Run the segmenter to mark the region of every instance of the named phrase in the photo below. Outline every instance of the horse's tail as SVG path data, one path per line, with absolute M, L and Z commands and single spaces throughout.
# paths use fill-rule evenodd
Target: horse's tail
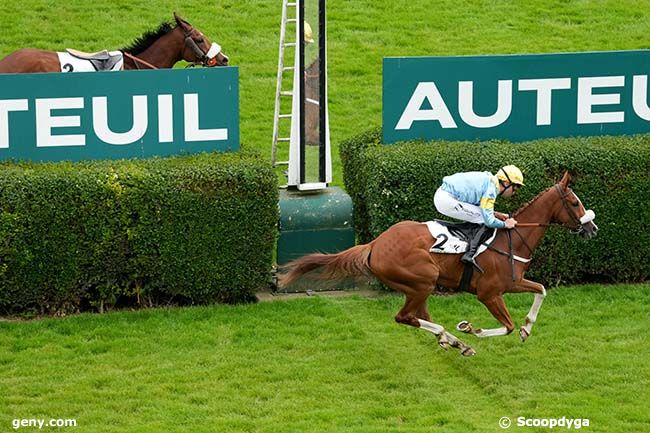
M 323 272 L 314 276 L 319 279 L 339 279 L 367 275 L 371 273 L 369 266 L 369 260 L 372 247 L 372 242 L 368 244 L 358 245 L 336 254 L 324 254 L 316 253 L 308 255 L 293 261 L 284 266 L 281 273 L 278 277 L 278 283 L 281 288 L 285 288 L 301 276 L 316 270 L 320 270 Z

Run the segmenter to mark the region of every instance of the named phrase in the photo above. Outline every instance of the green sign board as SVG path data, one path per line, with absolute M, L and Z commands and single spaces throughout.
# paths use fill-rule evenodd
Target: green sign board
M 234 67 L 85 73 L 18 74 L 0 75 L 0 159 L 45 161 L 101 159 L 113 159 L 160 156 L 208 151 L 235 151 L 239 149 L 239 102 L 238 69 Z
M 453 57 L 383 58 L 383 138 L 385 143 L 414 139 L 478 140 L 497 139 L 520 141 L 547 137 L 633 134 L 650 132 L 650 109 L 648 99 L 648 75 L 650 71 L 650 51 L 599 52 L 529 55 Z

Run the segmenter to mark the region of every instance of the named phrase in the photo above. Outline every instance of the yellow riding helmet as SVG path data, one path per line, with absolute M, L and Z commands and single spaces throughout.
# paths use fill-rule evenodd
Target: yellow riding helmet
M 305 20 L 304 22 L 304 41 L 307 43 L 314 43 L 313 34 L 313 32 L 311 26 Z
M 513 165 L 508 165 L 499 169 L 496 175 L 497 178 L 502 181 L 506 181 L 515 184 L 524 186 L 524 178 L 522 173 L 520 169 Z

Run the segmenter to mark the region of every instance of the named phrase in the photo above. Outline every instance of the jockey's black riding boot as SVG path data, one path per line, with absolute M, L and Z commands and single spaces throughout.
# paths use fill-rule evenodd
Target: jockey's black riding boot
M 474 236 L 470 241 L 467 250 L 460 260 L 464 263 L 472 263 L 482 274 L 483 270 L 475 261 L 476 253 L 480 245 L 481 241 L 483 237 L 489 229 L 489 228 L 482 224 L 477 230 Z

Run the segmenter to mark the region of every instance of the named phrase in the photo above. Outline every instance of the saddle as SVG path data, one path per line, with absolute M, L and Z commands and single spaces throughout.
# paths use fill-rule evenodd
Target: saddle
M 109 71 L 113 69 L 115 65 L 122 61 L 123 56 L 121 52 L 109 52 L 105 50 L 93 53 L 88 53 L 68 48 L 65 51 L 72 56 L 80 59 L 89 61 L 96 71 Z
M 455 223 L 439 220 L 425 222 L 429 230 L 435 241 L 429 251 L 433 253 L 454 254 L 462 254 L 468 249 L 469 243 L 481 226 L 477 224 L 465 222 L 461 223 Z M 496 237 L 497 228 L 490 230 L 486 230 L 480 240 L 476 256 L 487 250 Z M 474 267 L 471 263 L 465 265 L 459 287 L 461 291 L 468 291 L 471 280 L 474 271 Z
M 462 254 L 467 250 L 470 241 L 479 229 L 481 225 L 466 222 L 456 223 L 440 220 L 434 220 L 425 223 L 435 241 L 431 247 L 429 252 L 448 254 Z M 496 236 L 497 228 L 491 230 L 487 230 L 480 241 L 480 246 L 477 252 L 478 255 L 487 249 Z

